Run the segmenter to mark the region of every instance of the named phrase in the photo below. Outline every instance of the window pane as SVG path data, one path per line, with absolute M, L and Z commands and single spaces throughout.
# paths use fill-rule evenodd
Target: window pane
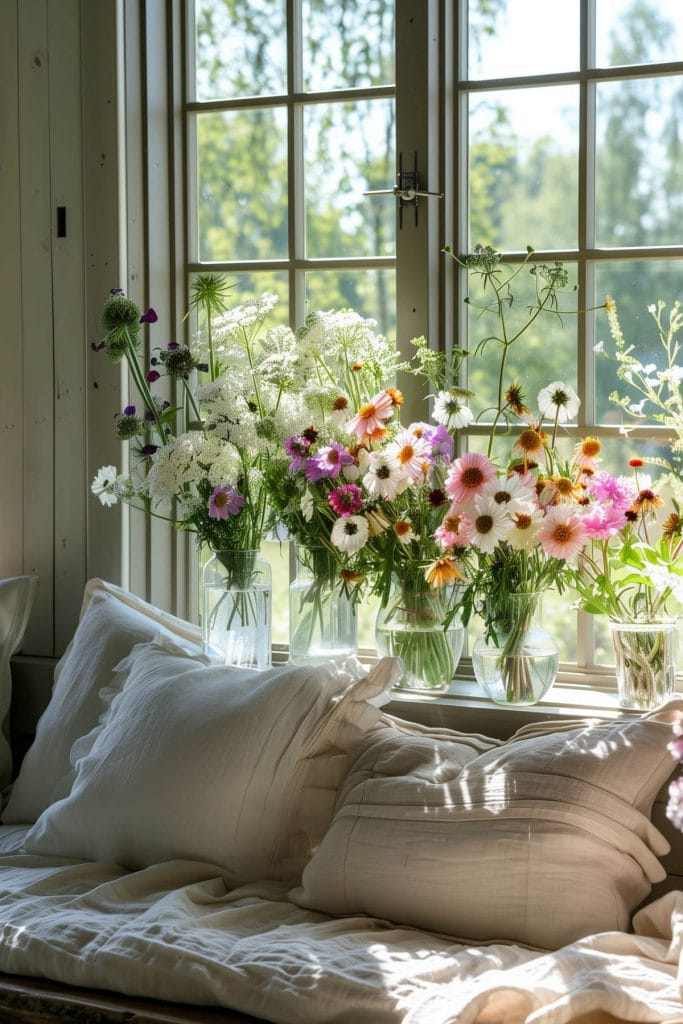
M 284 258 L 288 252 L 286 113 L 285 108 L 260 108 L 230 112 L 201 114 L 197 116 L 198 168 L 198 249 L 200 261 L 213 261 Z
M 596 54 L 598 66 L 618 66 L 680 60 L 683 53 L 683 9 L 679 0 L 597 0 L 596 19 Z
M 501 250 L 520 251 L 530 244 L 536 248 L 551 249 L 573 248 L 577 245 L 578 157 L 578 89 L 575 85 L 481 93 L 470 97 L 469 149 L 470 248 L 487 244 Z
M 331 270 L 306 273 L 306 306 L 307 314 L 314 311 L 345 308 L 353 310 L 363 317 L 370 317 L 377 321 L 377 330 L 387 338 L 394 338 L 396 334 L 396 299 L 395 274 L 393 270 Z
M 394 80 L 394 18 L 395 0 L 352 0 L 342 4 L 337 0 L 302 0 L 304 90 L 309 91 L 326 91 L 391 84 Z
M 469 0 L 469 79 L 483 79 L 544 74 L 579 69 L 579 0 L 568 0 L 550 5 L 547 0 L 500 0 L 493 4 L 480 0 Z
M 364 197 L 363 191 L 393 186 L 395 171 L 395 117 L 393 100 L 376 100 L 349 104 L 317 104 L 306 107 L 304 113 L 306 222 L 306 253 L 309 258 L 348 256 L 392 256 L 395 251 L 395 200 L 392 196 Z
M 249 4 L 235 0 L 195 0 L 196 46 L 196 100 L 201 101 L 279 94 L 286 92 L 286 25 L 285 0 L 250 0 Z
M 666 303 L 662 324 L 668 325 L 668 315 L 674 301 L 682 297 L 683 263 L 671 260 L 627 260 L 616 263 L 599 264 L 596 268 L 595 303 L 600 303 L 607 294 L 615 300 L 618 319 L 626 345 L 634 345 L 633 355 L 644 365 L 653 364 L 660 370 L 666 369 L 666 355 L 660 342 L 657 325 L 647 308 L 661 300 Z M 620 395 L 631 397 L 636 405 L 644 397 L 626 383 L 617 379 L 615 361 L 598 352 L 595 364 L 596 396 L 596 415 L 598 422 L 613 424 L 644 422 L 636 418 L 631 418 L 608 398 L 615 389 Z M 603 309 L 595 313 L 595 342 L 609 354 L 615 354 L 615 344 L 610 332 L 608 317 Z M 646 403 L 641 411 L 652 420 L 653 406 Z
M 683 230 L 683 178 L 681 118 L 683 107 L 683 75 L 669 78 L 648 78 L 617 82 L 604 82 L 597 85 L 596 241 L 599 246 L 672 244 L 679 241 Z
M 515 381 L 522 383 L 528 407 L 535 413 L 538 391 L 557 379 L 577 389 L 577 319 L 570 314 L 577 309 L 576 293 L 571 290 L 576 280 L 576 267 L 568 263 L 569 287 L 559 295 L 560 309 L 568 314 L 561 316 L 543 312 L 508 350 L 504 372 L 501 379 L 500 373 L 503 345 L 494 338 L 501 337 L 500 322 L 491 308 L 494 298 L 490 288 L 484 294 L 479 277 L 471 277 L 469 288 L 469 356 L 466 362 L 469 389 L 475 394 L 470 404 L 477 417 L 490 423 L 499 404 L 498 391 L 499 381 L 503 393 Z M 535 278 L 526 267 L 511 283 L 514 302 L 504 308 L 507 338 L 513 337 L 529 320 L 528 307 L 536 302 Z M 507 276 L 510 267 L 503 267 L 503 277 Z M 491 339 L 479 348 L 484 339 Z

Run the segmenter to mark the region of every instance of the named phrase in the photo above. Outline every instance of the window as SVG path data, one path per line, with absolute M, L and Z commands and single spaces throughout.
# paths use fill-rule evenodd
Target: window
M 648 304 L 677 298 L 683 258 L 683 137 L 683 18 L 678 0 L 566 0 L 549 14 L 546 0 L 354 0 L 341 4 L 334 0 L 187 0 L 188 276 L 208 267 L 228 272 L 238 295 L 273 289 L 281 298 L 280 315 L 296 327 L 310 309 L 349 306 L 375 319 L 403 348 L 414 335 L 426 334 L 433 343 L 473 348 L 487 325 L 468 314 L 466 276 L 440 252 L 447 243 L 464 256 L 477 244 L 494 246 L 513 265 L 532 244 L 540 261 L 563 260 L 577 289 L 562 325 L 532 331 L 508 368 L 525 379 L 530 400 L 549 381 L 563 377 L 583 398 L 578 422 L 566 429 L 566 445 L 589 433 L 602 439 L 606 466 L 618 470 L 628 452 L 622 430 L 624 413 L 608 399 L 615 386 L 614 365 L 596 354 L 595 345 L 609 336 L 605 311 L 590 312 L 608 293 L 615 297 L 624 334 L 646 354 L 656 345 Z M 605 623 L 570 611 L 565 596 L 550 611 L 562 643 L 564 668 L 591 680 L 613 658 Z M 465 363 L 479 421 L 466 431 L 462 444 L 476 448 L 487 428 L 496 356 L 492 350 Z M 394 197 L 363 195 L 395 185 L 399 157 L 405 170 L 416 160 L 420 187 L 445 194 L 443 200 L 421 200 L 416 212 L 405 210 L 400 230 Z M 667 432 L 653 421 L 629 423 L 640 449 L 655 454 L 667 443 Z M 423 397 L 407 402 L 406 416 L 423 418 Z

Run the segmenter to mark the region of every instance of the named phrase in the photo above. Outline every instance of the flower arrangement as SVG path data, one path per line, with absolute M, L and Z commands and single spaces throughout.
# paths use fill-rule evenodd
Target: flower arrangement
M 300 417 L 298 361 L 294 333 L 288 328 L 274 327 L 262 333 L 263 324 L 277 301 L 276 295 L 265 294 L 231 309 L 226 306 L 229 287 L 223 274 L 198 274 L 193 286 L 190 307 L 204 316 L 205 326 L 189 346 L 172 342 L 158 352 L 146 370 L 141 358 L 140 325 L 158 320 L 152 309 L 142 316 L 136 304 L 114 288 L 102 312 L 105 340 L 98 346 L 115 363 L 125 358 L 138 391 L 142 408 L 129 404 L 116 419 L 117 437 L 130 441 L 134 465 L 130 474 L 118 474 L 113 466 L 102 468 L 91 485 L 102 503 L 112 505 L 118 498 L 196 534 L 198 541 L 219 552 L 259 549 L 264 534 L 267 500 L 263 468 Z M 164 376 L 180 388 L 184 409 L 157 398 L 150 387 Z M 194 370 L 200 372 L 200 383 L 194 386 L 189 382 Z

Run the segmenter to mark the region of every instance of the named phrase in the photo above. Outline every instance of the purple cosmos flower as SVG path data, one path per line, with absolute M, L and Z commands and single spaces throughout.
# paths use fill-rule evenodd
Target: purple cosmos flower
M 136 412 L 136 407 L 133 405 L 129 405 L 124 408 L 123 413 L 124 416 L 134 416 Z
M 140 323 L 149 323 L 149 324 L 157 322 L 158 318 L 155 310 L 151 306 L 140 318 Z
M 310 452 L 311 442 L 301 435 L 293 435 L 285 440 L 284 445 L 285 450 L 292 459 L 289 468 L 289 473 L 294 473 L 304 468 Z
M 423 436 L 432 447 L 431 459 L 435 462 L 441 460 L 447 463 L 452 461 L 454 453 L 454 439 L 443 424 L 435 426 L 427 426 L 424 431 Z
M 160 373 L 156 370 L 149 370 L 146 374 L 146 379 L 148 383 L 153 383 L 157 381 L 160 377 Z
M 213 519 L 226 519 L 230 516 L 237 515 L 245 505 L 245 498 L 231 486 L 225 487 L 219 485 L 214 490 L 209 500 L 209 517 Z
M 360 488 L 356 485 L 352 484 L 343 485 L 330 492 L 328 499 L 329 503 L 332 508 L 339 516 L 346 517 L 354 515 L 360 510 L 362 503 Z
M 337 478 L 343 467 L 354 463 L 354 458 L 340 442 L 332 441 L 329 445 L 321 449 L 316 455 L 308 460 L 305 467 L 306 479 L 311 482 L 327 477 Z

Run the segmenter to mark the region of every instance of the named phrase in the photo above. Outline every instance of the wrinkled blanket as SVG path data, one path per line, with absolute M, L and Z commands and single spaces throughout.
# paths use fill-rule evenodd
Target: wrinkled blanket
M 229 1007 L 283 1024 L 456 1024 L 566 1024 L 606 1024 L 614 1021 L 683 1022 L 683 892 L 670 893 L 635 915 L 635 934 L 607 933 L 591 936 L 552 953 L 499 942 L 476 946 L 363 916 L 337 919 L 298 908 L 287 899 L 287 887 L 276 883 L 250 884 L 228 891 L 217 866 L 176 860 L 131 873 L 114 864 L 48 859 L 19 853 L 23 830 L 6 826 L 0 839 L 0 971 L 184 1003 Z

